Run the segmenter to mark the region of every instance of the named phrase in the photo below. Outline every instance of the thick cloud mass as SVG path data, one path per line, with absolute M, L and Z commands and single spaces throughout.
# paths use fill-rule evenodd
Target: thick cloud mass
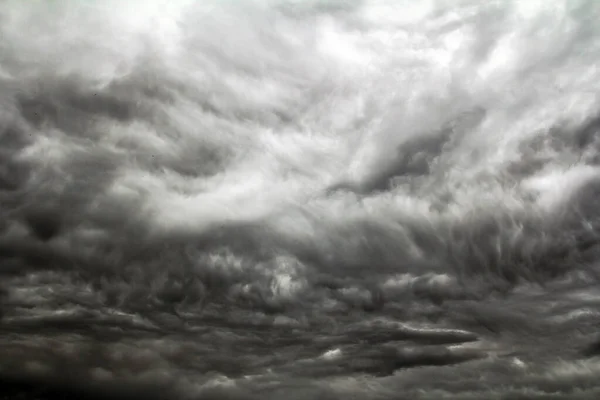
M 600 290 L 598 285 L 600 246 L 600 2 L 593 0 L 518 1 L 414 0 L 75 1 L 5 0 L 0 6 L 0 376 L 9 396 L 25 390 L 31 398 L 48 399 L 70 389 L 96 398 L 233 399 L 389 399 L 600 398 Z

